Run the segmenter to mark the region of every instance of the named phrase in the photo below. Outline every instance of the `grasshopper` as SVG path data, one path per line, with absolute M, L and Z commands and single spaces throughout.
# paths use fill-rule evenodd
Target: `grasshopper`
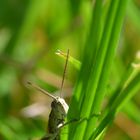
M 51 104 L 51 111 L 49 116 L 48 125 L 48 130 L 49 134 L 48 134 L 41 139 L 42 140 L 60 140 L 60 129 L 66 124 L 65 122 L 65 118 L 66 118 L 69 107 L 63 98 L 62 98 L 58 96 L 54 96 L 38 86 L 30 82 L 27 82 L 27 84 L 39 91 L 45 94 L 53 99 L 52 103 Z M 66 61 L 64 70 L 63 75 L 63 77 L 61 85 L 60 95 L 61 95 L 63 87 L 65 76 L 67 66 L 68 62 L 69 55 L 69 51 L 68 49 L 67 54 Z

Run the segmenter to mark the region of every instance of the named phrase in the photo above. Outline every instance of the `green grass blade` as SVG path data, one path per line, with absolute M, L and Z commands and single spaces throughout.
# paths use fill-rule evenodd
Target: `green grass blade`
M 84 57 L 83 57 L 81 69 L 79 73 L 79 78 L 78 78 L 76 86 L 75 85 L 74 95 L 71 102 L 68 117 L 71 118 L 79 118 L 79 112 L 81 104 L 82 99 L 83 101 L 84 96 L 85 88 L 87 84 L 88 79 L 89 81 L 89 76 L 92 64 L 95 57 L 95 53 L 98 45 L 99 37 L 100 34 L 99 33 L 101 29 L 100 28 L 101 14 L 102 4 L 102 0 L 97 0 L 95 4 L 95 8 L 93 9 L 91 25 L 90 26 L 89 35 L 87 36 L 87 40 L 85 46 Z M 70 129 L 70 134 L 69 138 L 70 140 L 72 136 L 73 138 L 73 133 L 75 133 L 75 127 L 77 126 L 72 126 Z
M 92 114 L 99 114 L 101 107 L 102 103 L 105 93 L 106 87 L 108 80 L 109 75 L 112 62 L 112 61 L 114 57 L 115 52 L 117 45 L 118 39 L 120 32 L 123 20 L 126 7 L 126 2 L 128 1 L 124 0 L 126 1 L 120 1 L 119 5 L 118 6 L 116 16 L 114 20 L 111 36 L 108 46 L 108 50 L 107 51 L 105 60 L 104 65 L 102 69 L 102 73 L 100 77 L 101 77 L 99 82 L 95 97 L 93 104 L 92 110 L 90 115 L 92 116 Z M 87 138 L 91 135 L 89 134 L 88 136 L 88 132 L 91 132 L 95 127 L 96 126 L 92 124 L 96 124 L 97 120 L 97 119 L 96 115 L 95 117 L 92 117 L 88 123 L 87 132 L 86 130 L 87 137 L 84 138 Z
M 68 61 L 78 70 L 80 70 L 81 64 L 82 63 L 70 55 Z M 59 50 L 57 50 L 56 54 L 61 57 L 65 59 L 66 59 L 66 54 Z
M 96 130 L 93 134 L 91 138 L 91 140 L 96 138 L 107 126 L 111 123 L 115 116 L 124 106 L 137 92 L 140 88 L 140 71 L 134 78 L 127 86 L 123 91 L 122 90 L 119 96 L 118 96 L 112 105 L 112 106 L 109 111 L 108 113 L 101 122 L 97 129 Z
M 104 29 L 103 35 L 101 40 L 100 47 L 98 51 L 95 63 L 95 65 L 92 69 L 90 78 L 88 88 L 87 94 L 84 100 L 84 101 L 81 113 L 81 118 L 89 118 L 90 116 L 91 109 L 94 98 L 94 97 L 97 87 L 101 73 L 103 65 L 107 50 L 110 36 L 111 36 L 111 31 L 113 26 L 114 18 L 115 20 L 115 15 L 117 10 L 117 6 L 119 2 L 120 1 L 112 1 L 112 2 L 109 9 L 108 14 L 106 21 L 106 23 Z M 81 140 L 85 135 L 84 139 L 89 139 L 87 138 L 89 134 L 85 133 L 87 122 L 85 121 L 81 123 L 80 124 L 77 128 L 77 131 L 75 139 L 76 139 L 80 137 Z M 80 130 L 81 131 L 80 135 L 78 135 L 78 131 Z M 87 133 L 91 133 L 91 130 L 90 132 Z
M 134 102 L 130 101 L 123 107 L 122 111 L 130 118 L 132 118 L 130 119 L 136 123 L 140 124 L 140 109 L 139 108 Z

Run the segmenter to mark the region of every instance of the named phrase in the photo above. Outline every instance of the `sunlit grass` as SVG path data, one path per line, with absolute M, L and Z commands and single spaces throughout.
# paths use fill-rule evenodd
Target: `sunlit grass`
M 66 50 L 70 48 L 70 55 L 66 78 L 66 90 L 71 91 L 73 90 L 72 97 L 67 97 L 70 102 L 70 107 L 68 115 L 68 121 L 74 119 L 80 120 L 65 126 L 68 127 L 66 134 L 62 134 L 62 140 L 85 140 L 104 139 L 109 128 L 113 123 L 119 112 L 123 112 L 128 117 L 132 123 L 140 124 L 139 95 L 137 99 L 133 98 L 135 94 L 139 92 L 140 88 L 140 58 L 135 56 L 139 48 L 140 27 L 139 25 L 140 13 L 138 4 L 134 1 L 130 0 L 105 0 L 107 1 L 97 0 L 93 2 L 89 1 L 82 1 L 68 0 L 60 2 L 56 0 L 48 1 L 45 0 L 41 1 L 36 0 L 27 2 L 23 0 L 16 3 L 4 1 L 0 3 L 0 24 L 1 22 L 0 37 L 5 40 L 0 42 L 0 117 L 0 139 L 5 140 L 16 140 L 38 139 L 48 132 L 46 132 L 48 118 L 48 114 L 43 113 L 31 118 L 25 116 L 21 113 L 24 108 L 36 103 L 44 103 L 47 111 L 49 102 L 43 97 L 40 101 L 41 95 L 34 94 L 24 86 L 26 80 L 32 79 L 44 87 L 51 92 L 58 91 L 61 83 L 61 78 L 63 71 L 65 55 Z M 60 57 L 54 54 L 58 49 L 62 50 L 57 53 Z M 126 136 L 127 132 L 121 130 Z M 127 137 L 134 138 L 128 135 Z

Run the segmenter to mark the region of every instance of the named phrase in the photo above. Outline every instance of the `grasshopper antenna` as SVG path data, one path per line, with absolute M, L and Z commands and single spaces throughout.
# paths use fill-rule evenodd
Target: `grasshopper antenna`
M 40 87 L 33 83 L 29 81 L 27 81 L 27 84 L 33 88 L 48 96 L 56 100 L 57 100 L 55 96 L 52 95 Z
M 67 53 L 66 60 L 64 69 L 63 74 L 61 86 L 60 91 L 60 97 L 62 97 L 62 92 L 64 84 L 65 77 L 66 73 L 67 66 L 68 64 L 69 54 L 69 50 L 68 48 Z

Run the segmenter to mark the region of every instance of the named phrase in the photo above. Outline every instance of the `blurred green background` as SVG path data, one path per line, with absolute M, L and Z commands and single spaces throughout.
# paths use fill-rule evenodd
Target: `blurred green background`
M 49 1 L 45 0 L 40 1 L 38 0 L 0 0 L 0 140 L 18 140 L 37 139 L 44 135 L 47 125 L 48 115 L 50 108 L 51 99 L 33 90 L 26 87 L 26 81 L 29 80 L 40 85 L 48 91 L 51 92 L 59 92 L 65 62 L 66 61 L 54 53 L 59 49 L 65 53 L 69 47 L 70 51 L 70 55 L 80 61 L 83 55 L 84 45 L 92 14 L 92 10 L 95 1 L 87 0 L 60 0 L 62 1 L 54 0 Z M 115 87 L 127 66 L 133 61 L 140 47 L 140 0 L 130 0 L 128 5 L 118 48 L 116 55 L 115 62 L 116 65 L 112 65 L 114 70 L 117 66 L 116 73 L 112 73 L 110 80 L 111 81 L 109 86 Z M 137 140 L 140 138 L 140 126 L 134 121 L 132 121 L 130 117 L 120 113 L 104 139 L 111 140 L 119 139 L 126 140 L 132 139 Z M 63 91 L 63 95 L 67 100 L 69 102 L 71 95 L 78 73 L 78 69 L 69 63 L 66 76 L 65 85 Z M 133 100 L 137 107 L 140 107 L 140 95 L 137 93 Z M 104 0 L 104 10 L 106 13 L 110 0 Z M 119 73 L 117 70 L 119 66 Z

